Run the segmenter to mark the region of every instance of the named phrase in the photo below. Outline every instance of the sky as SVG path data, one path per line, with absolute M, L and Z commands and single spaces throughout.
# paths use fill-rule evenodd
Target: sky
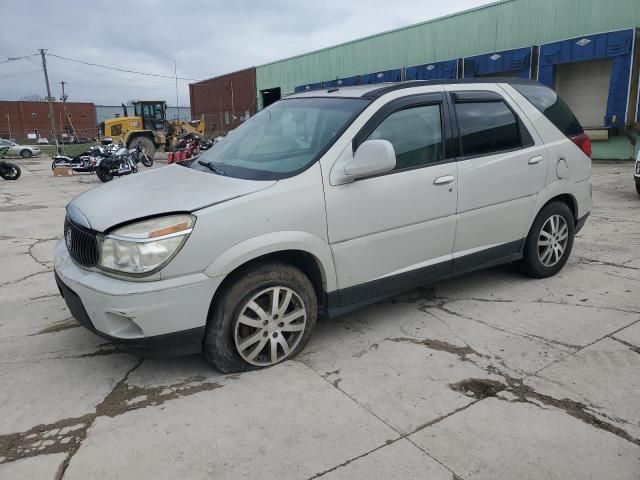
M 244 1 L 193 0 L 178 2 L 143 0 L 116 2 L 91 2 L 84 0 L 57 2 L 46 0 L 0 0 L 0 5 L 5 4 L 2 26 L 0 30 L 0 100 L 16 100 L 33 95 L 46 96 L 46 89 L 38 49 L 47 48 L 47 63 L 52 96 L 61 97 L 61 81 L 66 81 L 65 88 L 69 101 L 93 102 L 98 105 L 116 105 L 134 99 L 164 99 L 171 105 L 176 105 L 175 79 L 139 75 L 95 67 L 59 58 L 55 56 L 128 70 L 173 76 L 175 60 L 178 76 L 189 80 L 178 80 L 178 100 L 181 107 L 189 104 L 188 83 L 326 47 L 339 43 L 428 20 L 493 2 L 486 0 L 452 0 L 444 1 L 422 0 L 329 0 L 304 2 L 297 0 Z M 6 62 L 7 58 L 34 55 L 29 58 Z

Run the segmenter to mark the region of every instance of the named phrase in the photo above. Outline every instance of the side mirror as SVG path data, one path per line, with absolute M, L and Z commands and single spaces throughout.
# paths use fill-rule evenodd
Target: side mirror
M 393 145 L 387 140 L 368 140 L 361 144 L 356 151 L 352 160 L 345 165 L 344 171 L 348 178 L 354 179 L 386 172 L 393 170 L 396 165 L 396 157 Z

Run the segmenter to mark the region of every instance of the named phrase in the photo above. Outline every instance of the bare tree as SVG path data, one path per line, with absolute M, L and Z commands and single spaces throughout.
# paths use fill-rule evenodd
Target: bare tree
M 26 101 L 45 102 L 46 98 L 38 94 L 30 94 L 19 99 L 22 101 Z

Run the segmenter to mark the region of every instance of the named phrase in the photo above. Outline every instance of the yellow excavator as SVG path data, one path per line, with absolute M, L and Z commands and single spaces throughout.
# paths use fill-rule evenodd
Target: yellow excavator
M 179 138 L 184 134 L 191 133 L 203 136 L 206 129 L 204 115 L 200 120 L 189 122 L 182 120 L 166 120 L 166 102 L 160 100 L 132 101 L 134 112 L 130 117 L 126 104 L 122 104 L 124 115 L 105 120 L 100 126 L 102 137 L 110 138 L 115 142 L 124 142 L 128 148 L 133 148 L 140 144 L 145 154 L 153 158 L 157 148 L 164 147 L 166 151 L 175 150 Z

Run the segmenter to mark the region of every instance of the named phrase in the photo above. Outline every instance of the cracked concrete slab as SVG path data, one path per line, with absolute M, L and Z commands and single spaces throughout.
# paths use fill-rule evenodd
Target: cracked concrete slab
M 535 302 L 502 301 L 494 303 L 488 301 L 466 300 L 444 303 L 440 308 L 447 312 L 451 312 L 472 319 L 541 341 L 562 350 L 572 352 L 605 336 L 609 333 L 630 324 L 637 319 L 638 314 L 582 305 L 567 305 L 551 303 L 547 300 Z
M 0 419 L 0 435 L 28 430 L 35 425 L 53 423 L 61 419 L 80 416 L 93 412 L 95 407 L 112 389 L 122 377 L 124 373 L 136 363 L 137 359 L 126 354 L 99 357 L 81 358 L 52 358 L 42 362 L 14 364 L 0 368 Z
M 617 332 L 613 336 L 614 338 L 628 343 L 636 347 L 640 348 L 640 323 L 635 323 L 635 324 Z
M 56 476 L 58 470 L 65 459 L 65 454 L 60 453 L 45 455 L 19 460 L 15 462 L 4 464 L 0 463 L 0 479 L 13 480 L 53 480 Z
M 224 381 L 221 388 L 193 395 L 155 407 L 143 408 L 111 418 L 99 417 L 88 431 L 87 437 L 70 462 L 65 475 L 66 480 L 93 478 L 241 478 L 259 473 L 264 478 L 293 479 L 307 478 L 372 450 L 398 437 L 396 433 L 300 363 L 288 362 L 270 369 L 244 374 L 237 378 Z
M 527 379 L 526 383 L 539 392 L 557 398 L 566 398 L 585 404 L 591 412 L 624 430 L 640 442 L 640 402 L 637 395 L 640 390 L 640 352 L 634 351 L 626 345 L 612 339 L 607 338 L 592 345 Z
M 359 458 L 317 477 L 326 480 L 347 480 L 358 479 L 377 480 L 419 478 L 431 480 L 451 480 L 453 474 L 406 439 L 402 439 Z
M 435 349 L 423 344 L 418 344 L 401 339 L 382 341 L 360 358 L 354 359 L 339 370 L 325 375 L 326 379 L 365 408 L 403 434 L 407 434 L 425 425 L 468 405 L 475 400 L 448 388 L 447 383 L 470 377 L 493 379 L 498 377 L 485 371 L 473 362 L 481 362 L 482 358 L 473 353 L 469 355 Z
M 428 453 L 466 479 L 509 480 L 520 478 L 547 480 L 585 479 L 630 480 L 640 471 L 640 447 L 608 432 L 597 429 L 555 408 L 520 402 L 514 403 L 496 398 L 487 398 L 429 428 L 408 437 Z

